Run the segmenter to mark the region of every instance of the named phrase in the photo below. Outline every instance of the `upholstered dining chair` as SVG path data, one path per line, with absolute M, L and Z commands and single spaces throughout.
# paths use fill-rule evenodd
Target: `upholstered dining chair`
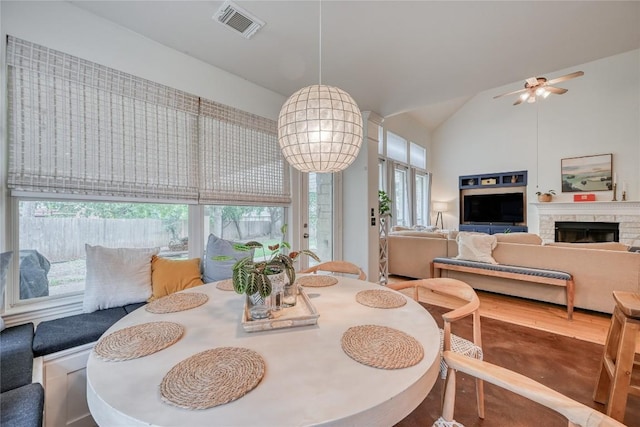
M 449 351 L 444 351 L 443 357 L 448 366 L 448 371 L 445 386 L 442 415 L 433 425 L 433 427 L 465 427 L 454 420 L 454 412 L 456 389 L 456 371 L 465 373 L 482 380 L 496 385 L 551 409 L 564 416 L 568 421 L 568 427 L 625 427 L 622 423 L 596 410 L 574 400 L 541 384 L 534 380 L 505 368 L 483 361 Z
M 479 308 L 480 304 L 479 298 L 471 286 L 466 283 L 456 279 L 444 278 L 431 278 L 394 283 L 387 285 L 390 289 L 399 290 L 413 288 L 413 299 L 419 302 L 419 289 L 425 289 L 440 294 L 448 295 L 466 302 L 462 305 L 442 315 L 444 326 L 440 331 L 441 337 L 441 351 L 452 351 L 481 360 L 483 357 Z M 468 316 L 472 316 L 473 342 L 451 333 L 451 323 Z M 476 388 L 478 416 L 484 419 L 484 387 L 482 379 L 476 379 Z M 448 368 L 443 358 L 441 362 L 441 375 L 444 380 Z
M 335 260 L 331 261 L 324 262 L 309 268 L 300 273 L 313 273 L 315 274 L 319 271 L 323 271 L 327 272 L 336 273 L 352 274 L 358 276 L 357 278 L 361 280 L 366 280 L 367 277 L 364 271 L 358 266 L 348 261 Z

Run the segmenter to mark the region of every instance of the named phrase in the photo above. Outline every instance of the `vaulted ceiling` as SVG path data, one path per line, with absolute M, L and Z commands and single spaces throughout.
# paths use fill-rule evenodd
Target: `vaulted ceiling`
M 494 88 L 520 90 L 525 79 L 534 76 L 557 77 L 558 71 L 608 56 L 640 48 L 640 2 L 636 1 L 326 1 L 246 1 L 236 0 L 236 4 L 266 23 L 250 40 L 211 19 L 223 1 L 72 1 L 75 5 L 142 35 L 288 97 L 299 88 L 319 82 L 320 62 L 322 83 L 340 87 L 352 95 L 362 110 L 373 111 L 385 117 L 402 113 L 409 113 L 430 129 L 436 127 L 469 98 L 482 91 Z

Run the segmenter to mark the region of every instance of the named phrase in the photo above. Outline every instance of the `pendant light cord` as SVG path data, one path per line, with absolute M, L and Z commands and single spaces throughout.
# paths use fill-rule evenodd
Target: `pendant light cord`
M 319 0 L 319 85 L 322 85 L 322 2 L 323 1 Z
M 536 103 L 536 167 L 537 171 L 536 178 L 536 188 L 539 189 L 539 103 Z

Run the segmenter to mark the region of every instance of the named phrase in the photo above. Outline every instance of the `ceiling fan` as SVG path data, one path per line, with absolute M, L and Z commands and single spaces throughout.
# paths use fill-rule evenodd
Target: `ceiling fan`
M 583 71 L 577 71 L 551 80 L 544 77 L 532 77 L 525 80 L 524 89 L 522 89 L 495 96 L 494 99 L 504 96 L 517 94 L 521 94 L 513 105 L 517 105 L 523 102 L 534 103 L 539 95 L 546 99 L 551 93 L 560 95 L 566 93 L 567 89 L 555 87 L 551 85 L 558 83 L 584 75 Z

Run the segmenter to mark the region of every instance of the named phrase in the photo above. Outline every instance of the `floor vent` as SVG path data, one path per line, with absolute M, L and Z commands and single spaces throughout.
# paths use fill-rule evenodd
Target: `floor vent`
M 230 1 L 225 1 L 212 18 L 221 23 L 226 27 L 231 29 L 239 33 L 244 37 L 248 39 L 252 37 L 265 23 Z

